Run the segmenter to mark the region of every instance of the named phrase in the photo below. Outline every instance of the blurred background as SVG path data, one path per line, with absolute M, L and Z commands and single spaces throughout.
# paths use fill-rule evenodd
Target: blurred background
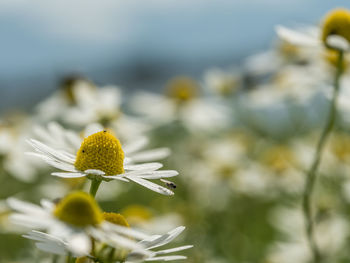
M 317 48 L 298 46 L 276 36 L 275 25 L 306 29 L 305 25 L 319 27 L 326 13 L 338 6 L 350 7 L 349 1 L 320 0 L 186 0 L 121 1 L 115 0 L 38 1 L 0 0 L 0 263 L 56 262 L 52 255 L 36 250 L 33 243 L 21 236 L 25 231 L 11 223 L 6 199 L 11 196 L 38 204 L 41 198 L 55 200 L 76 189 L 88 190 L 89 180 L 67 180 L 50 176 L 55 169 L 41 161 L 29 159 L 23 153 L 32 150 L 26 141 L 30 137 L 42 140 L 50 146 L 76 153 L 78 149 L 67 138 L 73 133 L 80 141 L 87 126 L 96 123 L 114 131 L 123 144 L 144 136 L 150 140 L 147 148 L 168 147 L 173 153 L 162 161 L 164 168 L 178 170 L 180 175 L 173 179 L 177 186 L 174 197 L 165 197 L 132 183 L 116 182 L 103 183 L 96 197 L 103 210 L 122 213 L 133 227 L 152 233 L 163 233 L 179 225 L 187 227 L 177 244 L 193 244 L 194 248 L 184 252 L 191 263 L 310 263 L 312 258 L 305 234 L 303 213 L 301 205 L 305 181 L 305 171 L 309 169 L 321 130 L 327 118 L 336 70 L 336 54 L 322 45 Z M 336 125 L 324 151 L 312 204 L 314 209 L 315 238 L 325 263 L 350 262 L 350 94 L 350 57 L 345 53 Z
M 268 47 L 275 40 L 274 25 L 279 24 L 316 24 L 327 10 L 336 6 L 343 6 L 348 4 L 346 0 L 340 1 L 333 0 L 317 1 L 287 0 L 283 1 L 273 0 L 219 0 L 215 1 L 205 0 L 186 1 L 182 0 L 120 1 L 107 0 L 95 1 L 86 0 L 66 1 L 48 1 L 0 0 L 0 33 L 1 37 L 0 48 L 0 110 L 29 107 L 48 95 L 56 88 L 62 76 L 73 73 L 85 75 L 96 82 L 106 84 L 111 83 L 124 86 L 128 89 L 157 89 L 158 84 L 164 84 L 165 80 L 177 74 L 189 74 L 197 77 L 207 67 L 237 64 L 248 55 Z

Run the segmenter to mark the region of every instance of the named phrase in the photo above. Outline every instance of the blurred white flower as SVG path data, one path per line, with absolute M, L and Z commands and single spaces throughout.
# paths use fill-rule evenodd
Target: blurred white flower
M 168 124 L 176 120 L 181 121 L 183 125 L 192 131 L 216 131 L 228 126 L 232 120 L 230 120 L 228 108 L 204 97 L 199 97 L 200 90 L 196 82 L 193 80 L 186 77 L 179 77 L 170 81 L 167 88 L 167 95 L 163 95 L 149 92 L 139 92 L 132 97 L 129 103 L 130 108 L 136 113 L 140 114 L 146 118 L 150 122 L 155 125 L 161 125 Z

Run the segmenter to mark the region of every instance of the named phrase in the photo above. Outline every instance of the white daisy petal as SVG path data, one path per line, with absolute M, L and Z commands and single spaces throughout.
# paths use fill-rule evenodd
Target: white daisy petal
M 132 228 L 125 227 L 107 222 L 104 222 L 101 226 L 103 229 L 121 234 L 135 238 L 140 240 L 150 238 L 150 236 L 143 233 L 139 231 L 131 229 Z
M 327 37 L 326 41 L 327 45 L 338 50 L 345 51 L 349 50 L 350 49 L 350 45 L 348 41 L 344 38 L 338 35 L 331 35 Z
M 93 123 L 91 124 L 90 124 L 85 128 L 84 135 L 85 138 L 93 134 L 101 131 L 105 129 L 104 128 L 101 124 L 97 123 Z
M 17 214 L 16 213 L 10 215 L 10 220 L 15 224 L 34 229 L 45 229 L 51 225 L 53 223 L 48 218 L 37 216 L 38 217 L 33 217 L 33 215 Z
M 165 245 L 169 243 L 173 240 L 184 231 L 185 227 L 184 226 L 180 226 L 170 231 L 166 234 L 162 236 L 157 239 L 158 241 L 155 243 L 156 240 L 153 240 L 154 245 L 148 246 L 146 245 L 148 249 L 151 249 Z
M 321 41 L 318 39 L 310 36 L 301 32 L 284 27 L 279 25 L 275 28 L 277 33 L 280 38 L 290 43 L 295 45 L 304 46 L 315 47 L 321 44 Z
M 173 177 L 178 175 L 178 172 L 174 170 L 159 170 L 161 171 L 145 172 L 141 174 L 136 174 L 136 176 L 137 176 L 144 179 L 157 179 Z
M 87 235 L 82 233 L 72 235 L 68 241 L 67 247 L 71 250 L 69 251 L 73 252 L 76 255 L 80 256 L 84 256 L 90 253 L 92 245 L 91 244 L 91 240 Z
M 155 257 L 145 259 L 145 261 L 166 261 L 179 260 L 183 260 L 188 258 L 185 256 L 175 255 L 171 255 L 171 256 Z
M 114 179 L 126 182 L 128 182 L 130 181 L 123 176 L 125 175 L 113 175 L 109 176 L 108 174 L 108 176 L 104 175 L 102 175 L 103 178 L 110 179 Z
M 71 164 L 54 159 L 49 156 L 38 153 L 32 152 L 26 152 L 27 155 L 38 157 L 45 161 L 48 164 L 58 169 L 71 172 L 77 172 L 77 171 L 72 164 Z
M 45 141 L 47 141 L 51 143 L 55 143 L 55 141 L 52 137 L 48 132 L 47 130 L 40 126 L 34 126 L 33 131 L 36 136 Z
M 55 204 L 52 202 L 48 200 L 44 199 L 43 198 L 40 202 L 41 206 L 45 209 L 50 212 L 51 211 L 55 208 Z
M 100 230 L 95 228 L 91 228 L 89 232 L 96 239 L 102 241 L 100 242 L 112 243 L 112 245 L 116 246 L 120 246 L 131 249 L 140 250 L 144 250 L 142 245 L 141 245 L 133 240 L 115 233 L 112 235 Z
M 66 136 L 68 141 L 75 149 L 79 149 L 81 144 L 81 138 L 74 133 L 70 131 L 67 131 Z
M 102 170 L 92 169 L 87 169 L 89 170 L 85 170 L 84 173 L 88 174 L 99 175 L 105 175 L 105 172 L 101 171 Z
M 7 199 L 7 204 L 8 204 L 10 208 L 19 212 L 27 214 L 44 215 L 48 214 L 46 212 L 46 211 L 39 206 L 26 202 L 22 201 L 12 197 L 11 197 Z
M 64 178 L 78 178 L 86 176 L 86 174 L 82 173 L 70 173 L 58 172 L 55 172 L 51 173 L 51 175 Z
M 64 247 L 59 245 L 58 243 L 48 242 L 44 243 L 38 242 L 40 243 L 36 243 L 36 247 L 40 250 L 50 253 L 58 255 L 66 255 L 67 253 Z
M 136 140 L 131 143 L 127 143 L 125 147 L 123 147 L 123 150 L 126 155 L 129 155 L 138 151 L 147 145 L 149 141 L 148 138 L 144 137 L 142 137 Z
M 187 246 L 182 246 L 169 249 L 167 249 L 159 251 L 155 251 L 156 256 L 157 255 L 161 255 L 175 252 L 181 251 L 192 248 L 194 246 L 192 245 L 185 245 Z
M 64 242 L 61 239 L 55 236 L 42 232 L 34 230 L 33 230 L 26 234 L 22 236 L 24 237 L 32 240 L 39 241 L 47 241 L 45 240 L 55 241 Z
M 35 150 L 36 150 L 41 153 L 46 154 L 54 158 L 56 158 L 62 161 L 64 161 L 71 164 L 74 164 L 75 160 L 76 159 L 72 159 L 69 155 L 64 152 L 55 150 L 48 146 L 36 140 L 32 139 L 28 140 L 28 142 L 31 146 L 35 148 Z
M 163 159 L 169 156 L 171 152 L 170 149 L 166 148 L 159 148 L 157 149 L 156 149 L 140 152 L 130 156 L 128 157 L 134 162 L 145 162 L 158 160 Z
M 164 166 L 160 163 L 146 163 L 144 164 L 128 165 L 124 165 L 124 169 L 127 170 L 157 170 L 163 167 Z
M 151 190 L 164 195 L 174 195 L 174 193 L 170 190 L 166 188 L 151 182 L 139 177 L 133 176 L 127 176 L 128 179 L 145 187 Z

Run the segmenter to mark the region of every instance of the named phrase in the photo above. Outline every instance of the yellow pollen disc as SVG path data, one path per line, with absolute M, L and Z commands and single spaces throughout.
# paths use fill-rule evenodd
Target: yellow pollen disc
M 109 212 L 104 212 L 103 215 L 103 219 L 109 222 L 114 224 L 123 226 L 128 227 L 129 227 L 129 225 L 125 218 L 121 214 L 117 213 Z
M 97 203 L 92 196 L 84 192 L 77 191 L 70 194 L 63 198 L 56 206 L 54 212 L 54 216 L 63 221 L 69 224 L 80 227 L 84 227 L 90 225 L 97 225 L 103 221 L 102 211 L 100 209 Z
M 122 212 L 124 216 L 125 216 L 130 224 L 135 225 L 151 220 L 153 216 L 151 211 L 146 207 L 139 205 L 129 205 L 129 206 L 125 208 Z
M 198 86 L 196 82 L 192 79 L 188 77 L 177 77 L 171 80 L 170 80 L 168 84 L 167 85 L 167 93 L 170 97 L 179 101 L 179 102 L 183 102 L 188 101 L 194 98 L 198 95 Z
M 106 131 L 102 131 L 91 135 L 84 139 L 79 150 L 78 150 L 75 164 L 75 168 L 81 171 L 84 171 L 88 169 L 95 169 L 103 171 L 107 175 L 115 175 L 124 173 L 123 163 L 124 159 L 124 153 L 121 147 L 119 140 L 110 133 Z
M 266 151 L 262 157 L 262 160 L 264 164 L 279 174 L 284 172 L 291 167 L 295 160 L 294 156 L 291 150 L 286 146 L 285 146 L 279 145 L 281 146 L 274 146 Z
M 336 35 L 340 36 L 344 38 L 348 41 L 350 42 L 350 11 L 347 9 L 343 8 L 339 8 L 331 11 L 326 15 L 323 25 L 322 34 L 322 40 L 326 45 L 326 40 L 328 36 L 332 35 Z

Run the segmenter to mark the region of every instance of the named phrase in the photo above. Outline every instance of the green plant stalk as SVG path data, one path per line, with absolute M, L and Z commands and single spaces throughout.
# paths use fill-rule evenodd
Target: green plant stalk
M 334 81 L 334 88 L 328 118 L 317 144 L 316 152 L 314 158 L 313 162 L 310 168 L 307 173 L 306 182 L 303 197 L 303 211 L 305 219 L 305 228 L 306 234 L 310 248 L 312 252 L 313 260 L 314 263 L 318 263 L 322 261 L 322 257 L 315 240 L 314 235 L 314 225 L 312 213 L 312 196 L 316 179 L 317 172 L 321 159 L 323 150 L 329 136 L 330 135 L 335 123 L 337 112 L 337 100 L 339 92 L 340 86 L 340 80 L 343 70 L 343 62 L 344 56 L 343 51 L 338 51 L 338 58 L 336 71 Z
M 102 181 L 103 180 L 98 180 L 95 179 L 91 180 L 91 183 L 89 193 L 94 197 L 95 197 L 99 187 Z
M 66 258 L 66 263 L 74 263 L 75 261 L 75 259 L 73 258 L 71 253 L 69 253 Z
M 53 255 L 52 259 L 52 263 L 57 263 L 59 258 L 58 255 Z

